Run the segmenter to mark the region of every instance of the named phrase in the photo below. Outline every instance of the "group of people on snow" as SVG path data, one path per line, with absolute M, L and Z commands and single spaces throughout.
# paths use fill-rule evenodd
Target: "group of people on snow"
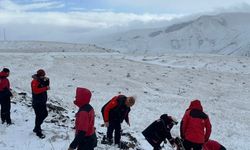
M 180 130 L 180 134 L 183 146 L 185 150 L 226 150 L 226 148 L 216 141 L 209 139 L 211 132 L 211 124 L 208 115 L 203 112 L 203 108 L 199 100 L 192 100 L 189 107 L 186 111 L 181 121 Z M 75 128 L 75 137 L 69 146 L 68 150 L 73 150 L 77 148 L 79 150 L 93 150 L 97 145 L 97 138 L 94 125 L 95 119 L 95 113 L 94 109 L 90 104 L 92 93 L 86 88 L 77 87 L 74 104 L 78 106 L 80 110 L 76 113 Z M 121 140 L 121 124 L 124 120 L 130 127 L 129 114 L 131 108 L 135 103 L 135 97 L 131 96 L 119 95 L 115 96 L 104 105 L 101 110 L 104 122 L 104 126 L 107 127 L 107 132 L 104 139 L 101 143 L 110 145 L 114 144 L 121 148 L 123 147 Z M 32 95 L 32 104 L 35 114 L 35 125 L 33 132 L 40 138 L 45 138 L 45 136 L 42 132 L 41 126 L 44 120 L 48 115 L 46 103 L 48 98 L 47 91 L 50 90 L 50 82 L 43 69 L 39 69 L 32 77 L 33 79 L 31 83 Z M 172 127 L 178 124 L 178 122 L 174 117 L 167 114 L 162 114 L 159 119 L 156 120 L 147 127 L 142 133 L 149 144 L 151 144 L 154 150 L 161 150 L 161 143 L 167 139 L 173 148 L 175 147 L 180 148 L 175 138 L 172 137 L 171 132 Z M 8 78 L 10 71 L 8 68 L 4 68 L 0 73 L 0 95 L 1 113 L 2 125 L 6 122 L 9 126 L 12 124 L 10 116 L 10 100 L 12 96 L 10 85 Z M 112 137 L 114 132 L 114 138 Z

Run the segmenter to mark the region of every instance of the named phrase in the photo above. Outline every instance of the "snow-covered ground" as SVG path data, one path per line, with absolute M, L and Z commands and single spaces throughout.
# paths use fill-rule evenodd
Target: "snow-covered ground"
M 116 149 L 115 147 L 111 147 L 100 144 L 101 135 L 107 130 L 100 125 L 103 123 L 100 111 L 102 106 L 111 98 L 119 92 L 126 95 L 137 95 L 137 100 L 136 104 L 132 109 L 130 115 L 131 127 L 128 127 L 124 122 L 123 127 L 125 133 L 130 133 L 138 142 L 135 148 L 140 149 L 148 150 L 152 149 L 142 136 L 141 131 L 162 114 L 167 113 L 174 116 L 180 121 L 187 107 L 192 99 L 200 99 L 203 105 L 205 112 L 209 115 L 213 127 L 211 138 L 219 141 L 229 150 L 248 150 L 250 146 L 249 136 L 250 132 L 250 103 L 249 99 L 250 95 L 250 57 L 240 57 L 209 55 L 186 55 L 182 54 L 174 55 L 163 55 L 158 57 L 148 56 L 134 56 L 115 53 L 102 53 L 98 52 L 94 53 L 72 52 L 62 53 L 52 52 L 54 53 L 0 53 L 0 61 L 1 67 L 5 66 L 10 68 L 11 74 L 9 78 L 14 91 L 18 93 L 22 92 L 27 94 L 26 96 L 17 94 L 13 99 L 11 114 L 14 125 L 8 126 L 0 124 L 0 150 L 65 150 L 73 139 L 74 114 L 77 110 L 73 103 L 76 87 L 80 86 L 88 88 L 92 91 L 93 95 L 91 103 L 95 109 L 96 115 L 96 126 L 99 138 L 98 149 Z M 48 93 L 50 98 L 49 103 L 66 109 L 61 113 L 50 111 L 49 115 L 42 127 L 46 135 L 45 139 L 38 139 L 32 131 L 34 123 L 34 113 L 31 107 L 29 107 L 30 100 L 30 89 L 31 75 L 35 73 L 39 68 L 44 68 L 51 81 L 51 89 Z M 179 124 L 171 130 L 174 136 L 179 136 Z M 123 135 L 122 140 L 128 140 Z M 166 146 L 166 149 L 172 149 Z

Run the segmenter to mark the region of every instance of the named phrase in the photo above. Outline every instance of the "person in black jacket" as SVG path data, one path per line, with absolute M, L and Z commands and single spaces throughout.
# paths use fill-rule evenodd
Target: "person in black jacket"
M 10 87 L 10 85 L 9 81 L 7 77 L 9 76 L 10 70 L 7 68 L 3 68 L 3 69 L 0 73 L 0 95 L 1 111 L 1 116 L 2 124 L 6 123 L 5 122 L 9 125 L 13 123 L 12 122 L 10 116 L 11 103 L 10 98 L 11 100 L 12 95 Z
M 49 80 L 46 76 L 45 78 L 45 71 L 41 69 L 36 72 L 38 73 L 32 76 L 33 79 L 31 83 L 32 93 L 32 106 L 34 109 L 36 117 L 35 122 L 35 126 L 33 130 L 39 138 L 45 138 L 45 136 L 42 132 L 41 127 L 41 125 L 46 117 L 48 116 L 48 113 L 46 105 L 47 99 L 47 90 L 49 90 L 50 89 L 49 84 Z
M 171 135 L 170 129 L 171 130 L 174 124 L 175 125 L 178 123 L 175 118 L 171 117 L 173 116 L 169 116 L 166 114 L 164 114 L 159 117 L 161 118 L 155 121 L 146 128 L 142 133 L 148 142 L 152 145 L 153 149 L 154 150 L 160 150 L 161 148 L 160 144 L 167 138 L 170 143 L 173 146 L 171 147 L 176 147 L 175 140 Z
M 121 135 L 121 123 L 125 120 L 128 125 L 130 126 L 129 117 L 130 107 L 132 107 L 133 106 L 135 102 L 135 98 L 131 96 L 129 97 L 124 96 L 126 95 L 117 95 L 119 96 L 115 96 L 108 102 L 102 107 L 102 113 L 105 125 L 107 128 L 107 144 L 112 144 L 113 142 L 113 133 L 115 130 L 115 144 L 117 144 L 122 147 L 123 143 L 121 141 L 120 143 Z

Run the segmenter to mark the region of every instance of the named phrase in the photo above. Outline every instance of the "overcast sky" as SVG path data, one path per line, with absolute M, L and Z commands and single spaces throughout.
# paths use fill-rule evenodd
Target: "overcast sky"
M 63 39 L 67 41 L 65 37 L 66 34 L 71 34 L 72 38 L 70 39 L 81 39 L 84 34 L 93 31 L 126 28 L 151 27 L 160 26 L 162 22 L 183 16 L 205 12 L 220 11 L 250 11 L 250 0 L 0 0 L 0 40 L 3 40 L 3 34 L 5 29 L 6 37 L 10 40 L 59 40 Z

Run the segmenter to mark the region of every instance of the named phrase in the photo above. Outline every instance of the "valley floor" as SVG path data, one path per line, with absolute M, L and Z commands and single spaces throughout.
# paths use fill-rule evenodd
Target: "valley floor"
M 142 136 L 141 131 L 164 113 L 175 116 L 180 122 L 185 111 L 192 99 L 200 99 L 205 111 L 210 117 L 213 129 L 212 130 L 211 138 L 220 142 L 229 150 L 247 150 L 250 146 L 249 136 L 250 132 L 250 80 L 249 76 L 250 72 L 250 59 L 247 57 L 239 57 L 208 55 L 165 55 L 157 57 L 151 56 L 132 56 L 113 53 L 77 53 L 69 52 L 67 53 L 0 53 L 0 65 L 10 68 L 11 73 L 9 78 L 12 88 L 16 93 L 16 96 L 12 100 L 11 116 L 15 124 L 10 126 L 0 124 L 0 144 L 1 150 L 27 150 L 31 149 L 40 150 L 65 150 L 74 137 L 74 131 L 72 128 L 74 125 L 74 113 L 78 109 L 73 103 L 76 87 L 85 87 L 91 90 L 93 95 L 91 103 L 95 110 L 96 114 L 96 126 L 99 138 L 106 132 L 105 128 L 101 127 L 102 122 L 101 111 L 102 106 L 110 99 L 119 93 L 127 95 L 135 95 L 137 98 L 136 104 L 132 109 L 130 115 L 131 128 L 123 124 L 124 133 L 129 133 L 138 141 L 136 147 L 141 149 L 148 150 L 152 149 Z M 34 122 L 34 113 L 31 107 L 27 106 L 30 104 L 30 87 L 31 77 L 39 68 L 44 68 L 51 81 L 51 89 L 49 92 L 50 103 L 66 109 L 60 114 L 64 117 L 57 123 L 53 123 L 53 119 L 58 114 L 52 110 L 43 126 L 46 138 L 42 140 L 38 139 L 32 131 Z M 172 129 L 173 136 L 179 136 L 179 129 L 180 123 Z M 116 149 L 112 147 L 101 145 L 99 140 L 98 149 Z M 17 94 L 20 92 L 27 93 L 26 97 Z M 122 137 L 123 140 L 128 140 L 127 137 Z M 62 122 L 65 117 L 66 121 Z M 166 146 L 166 149 L 171 149 Z

